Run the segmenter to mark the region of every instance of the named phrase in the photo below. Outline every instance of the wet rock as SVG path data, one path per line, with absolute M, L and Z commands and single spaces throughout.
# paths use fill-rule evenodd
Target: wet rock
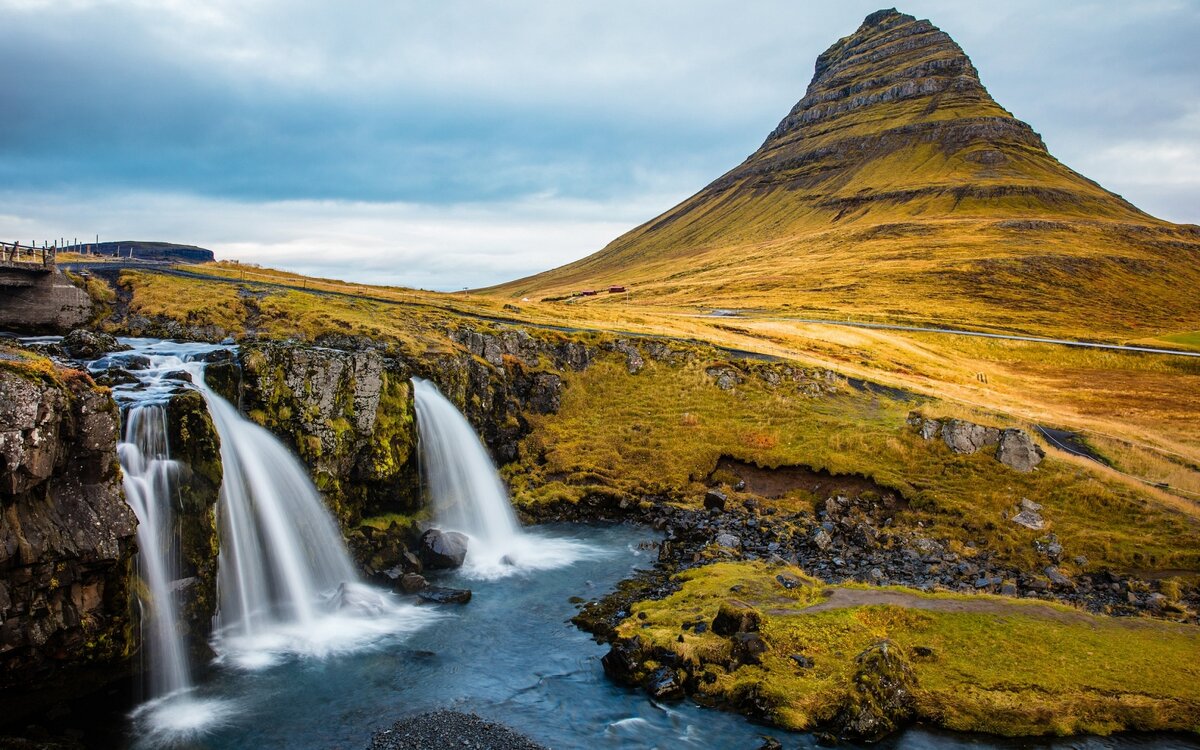
M 1031 472 L 1044 458 L 1044 451 L 1032 439 L 1027 433 L 1019 429 L 1009 428 L 1003 430 L 999 437 L 996 455 L 997 460 L 1015 470 L 1022 472 Z
M 648 675 L 644 684 L 644 688 L 649 696 L 654 700 L 665 701 L 681 700 L 684 696 L 684 688 L 675 669 L 667 666 L 661 666 Z
M 423 601 L 439 604 L 465 604 L 470 602 L 472 595 L 471 590 L 434 586 L 427 586 L 419 591 L 418 596 Z
M 404 593 L 409 594 L 420 592 L 428 587 L 428 582 L 422 575 L 414 573 L 404 573 L 399 578 L 397 582 L 398 589 Z
M 710 510 L 724 511 L 727 503 L 727 496 L 723 493 L 714 489 L 709 489 L 705 495 L 703 503 L 705 509 Z
M 947 446 L 954 452 L 960 454 L 972 454 L 987 446 L 996 445 L 1000 438 L 1000 432 L 997 428 L 983 426 L 962 420 L 956 419 L 950 419 L 942 423 L 942 437 Z
M 761 615 L 751 606 L 744 602 L 732 599 L 723 601 L 720 605 L 711 625 L 712 632 L 718 635 L 727 636 L 745 632 L 753 632 L 758 630 L 761 624 Z
M 161 377 L 166 380 L 172 380 L 182 382 L 193 383 L 193 378 L 191 373 L 184 370 L 175 370 L 164 373 Z
M 868 648 L 856 657 L 856 669 L 848 703 L 837 716 L 834 723 L 841 739 L 875 741 L 896 730 L 913 717 L 914 703 L 913 692 L 916 686 L 916 677 L 898 649 L 890 641 L 884 640 Z
M 641 667 L 642 643 L 640 638 L 635 637 L 631 639 L 618 640 L 612 644 L 609 651 L 601 658 L 601 664 L 607 676 L 619 683 L 628 685 L 634 683 L 637 670 Z
M 64 336 L 60 343 L 63 350 L 71 357 L 78 360 L 94 360 L 109 352 L 122 351 L 130 349 L 130 347 L 119 343 L 114 337 L 109 334 L 82 329 L 74 329 Z
M 430 529 L 421 536 L 419 543 L 420 556 L 424 567 L 431 569 L 452 569 L 461 567 L 466 557 L 468 545 L 468 537 L 458 532 Z
M 124 499 L 116 453 L 119 413 L 110 395 L 87 380 L 59 370 L 57 382 L 0 368 L 0 544 L 0 689 L 16 685 L 31 697 L 46 678 L 69 679 L 73 666 L 117 664 L 135 647 L 128 610 L 136 518 Z
M 772 737 L 763 737 L 763 743 L 760 745 L 759 750 L 783 750 L 783 746 L 780 741 Z

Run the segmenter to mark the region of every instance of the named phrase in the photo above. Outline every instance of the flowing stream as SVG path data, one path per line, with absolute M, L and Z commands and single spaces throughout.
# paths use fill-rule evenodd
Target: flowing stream
M 423 476 L 440 525 L 469 535 L 468 564 L 459 571 L 430 575 L 433 584 L 472 588 L 472 602 L 458 607 L 419 606 L 363 584 L 355 574 L 336 527 L 300 464 L 280 442 L 203 385 L 203 365 L 196 359 L 216 346 L 127 339 L 151 364 L 138 372 L 140 383 L 113 389 L 125 412 L 121 458 L 128 496 L 139 518 L 140 572 L 148 594 L 144 627 L 151 667 L 150 700 L 132 712 L 126 748 L 185 747 L 210 750 L 365 748 L 371 734 L 412 713 L 446 707 L 473 712 L 507 724 L 552 748 L 759 748 L 763 735 L 775 735 L 788 747 L 817 747 L 814 737 L 758 727 L 733 714 L 704 709 L 690 703 L 658 704 L 605 678 L 599 660 L 606 649 L 569 623 L 581 599 L 598 597 L 653 560 L 655 533 L 642 527 L 569 525 L 522 530 L 483 446 L 463 416 L 428 381 L 414 381 Z M 220 616 L 212 645 L 218 656 L 213 668 L 194 685 L 173 609 L 180 571 L 173 542 L 176 466 L 170 457 L 164 403 L 180 383 L 163 375 L 178 369 L 188 370 L 207 401 L 220 437 L 225 476 L 220 499 Z M 956 748 L 1186 748 L 1196 750 L 1200 744 L 1190 737 L 1144 735 L 1092 738 L 1014 740 L 933 732 L 915 727 L 874 747 L 939 750 Z

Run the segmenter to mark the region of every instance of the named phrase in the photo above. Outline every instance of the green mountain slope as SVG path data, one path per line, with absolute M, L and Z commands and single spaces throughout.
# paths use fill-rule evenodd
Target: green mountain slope
M 580 261 L 490 290 L 507 296 L 556 297 L 614 284 L 628 285 L 635 303 L 766 309 L 808 315 L 865 316 L 1047 332 L 1119 336 L 1200 329 L 1200 228 L 1159 221 L 1057 161 L 1034 130 L 992 100 L 963 49 L 930 22 L 887 9 L 871 14 L 854 34 L 840 40 L 819 57 L 809 90 L 754 154 L 694 196 Z M 587 304 L 612 304 L 617 300 L 600 295 Z

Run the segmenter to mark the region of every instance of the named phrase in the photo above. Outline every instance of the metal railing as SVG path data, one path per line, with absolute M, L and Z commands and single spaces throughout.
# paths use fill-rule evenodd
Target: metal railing
M 13 243 L 0 242 L 0 262 L 9 265 L 14 265 L 34 267 L 49 267 L 54 265 L 57 252 L 57 247 L 50 247 L 40 248 Z

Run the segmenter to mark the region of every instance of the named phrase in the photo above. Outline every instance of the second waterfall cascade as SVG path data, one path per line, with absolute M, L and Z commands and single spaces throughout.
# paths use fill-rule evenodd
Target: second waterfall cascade
M 443 529 L 461 532 L 470 538 L 465 566 L 467 574 L 482 578 L 497 578 L 524 571 L 549 569 L 567 565 L 596 551 L 571 539 L 550 538 L 522 528 L 510 503 L 507 491 L 483 443 L 463 414 L 428 380 L 414 377 L 413 382 L 422 475 L 438 525 Z

